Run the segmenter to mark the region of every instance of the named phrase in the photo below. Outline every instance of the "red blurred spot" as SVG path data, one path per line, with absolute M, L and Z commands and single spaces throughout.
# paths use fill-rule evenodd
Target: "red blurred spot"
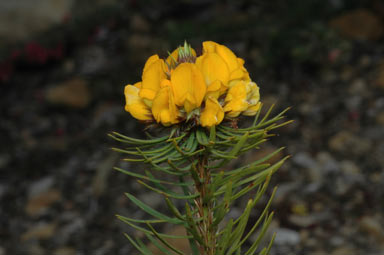
M 25 49 L 26 56 L 28 61 L 32 62 L 36 62 L 42 64 L 43 64 L 47 61 L 48 57 L 48 53 L 47 50 L 37 43 L 33 42 L 29 42 L 31 43 L 26 44 Z
M 337 49 L 333 49 L 328 52 L 328 61 L 332 63 L 333 63 L 339 58 L 341 54 L 341 50 L 336 48 Z
M 351 111 L 353 112 L 349 112 L 349 116 L 348 116 L 351 121 L 355 121 L 359 120 L 360 115 L 358 111 Z
M 13 67 L 12 63 L 8 60 L 0 64 L 0 81 L 5 81 L 9 80 L 10 76 L 11 76 L 13 71 Z

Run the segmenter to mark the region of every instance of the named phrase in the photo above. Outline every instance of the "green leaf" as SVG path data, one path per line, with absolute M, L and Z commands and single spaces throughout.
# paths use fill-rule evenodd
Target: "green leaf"
M 167 247 L 176 253 L 180 255 L 184 255 L 184 253 L 177 249 L 164 239 L 160 236 L 158 232 L 154 229 L 152 225 L 148 223 L 147 225 L 155 236 L 156 236 L 159 241 L 160 241 Z
M 153 182 L 154 183 L 165 184 L 177 186 L 189 186 L 193 184 L 192 182 L 183 183 L 177 182 L 172 182 L 156 179 L 151 176 L 150 177 L 146 176 L 131 172 L 127 170 L 122 169 L 117 167 L 112 168 L 127 175 L 138 178 Z
M 146 234 L 154 235 L 153 234 L 150 230 L 149 230 L 132 223 L 132 222 L 123 220 L 123 222 L 124 222 L 130 226 Z M 164 238 L 181 239 L 185 239 L 192 238 L 192 236 L 180 236 L 165 234 L 162 233 L 158 233 L 158 235 Z
M 177 199 L 191 199 L 195 198 L 199 196 L 199 193 L 195 194 L 187 195 L 182 195 L 174 192 L 170 190 L 161 190 L 151 186 L 151 185 L 145 183 L 139 180 L 137 180 L 137 182 L 150 189 L 158 193 L 167 197 L 169 197 Z
M 125 136 L 121 134 L 116 132 L 112 132 L 112 133 L 108 135 L 114 139 L 118 138 L 120 139 L 119 141 L 133 144 L 137 144 L 141 145 L 148 144 L 157 144 L 165 141 L 170 137 L 168 136 L 169 135 L 154 139 L 147 140 L 149 139 L 136 139 L 131 137 Z
M 216 140 L 216 126 L 212 126 L 210 129 L 209 143 L 214 144 Z
M 168 250 L 163 246 L 154 238 L 149 234 L 146 234 L 145 232 L 146 237 L 150 240 L 150 242 L 154 245 L 162 252 L 167 255 L 171 254 L 169 250 Z
M 256 240 L 251 246 L 247 252 L 244 254 L 247 255 L 254 254 L 256 250 L 257 249 L 259 244 L 264 236 L 272 220 L 273 216 L 274 213 L 272 212 L 266 219 L 266 220 L 264 223 L 259 235 L 258 236 Z
M 236 227 L 231 235 L 229 242 L 231 246 L 226 255 L 230 255 L 234 252 L 239 248 L 237 244 L 239 243 L 244 232 L 248 221 L 251 210 L 254 205 L 253 201 L 251 198 L 248 202 L 244 212 L 243 213 L 240 217 L 238 223 Z
M 144 249 L 132 239 L 129 235 L 125 233 L 124 235 L 126 236 L 126 237 L 131 243 L 135 248 L 141 252 L 141 254 L 148 255 L 154 255 L 151 253 L 146 249 Z
M 232 181 L 230 181 L 225 184 L 226 189 L 225 194 L 222 201 L 215 211 L 214 212 L 214 218 L 215 218 L 213 222 L 212 227 L 215 227 L 222 221 L 229 210 L 229 206 L 231 202 L 230 197 L 231 199 L 232 189 Z
M 138 223 L 163 223 L 167 222 L 166 220 L 158 219 L 149 220 L 145 220 L 135 219 L 127 217 L 120 215 L 116 215 L 117 218 L 122 221 L 126 222 L 126 221 Z
M 191 235 L 192 233 L 193 238 L 201 245 L 204 243 L 201 236 L 200 237 L 199 231 L 197 226 L 197 222 L 195 220 L 192 215 L 191 209 L 188 203 L 185 204 L 186 218 L 188 226 L 187 230 Z
M 146 244 L 143 243 L 140 239 L 136 238 L 135 239 L 136 241 L 143 250 L 149 254 L 153 254 L 148 248 Z
M 209 145 L 209 141 L 207 136 L 206 135 L 205 130 L 201 129 L 202 128 L 197 128 L 196 131 L 196 136 L 198 143 L 202 145 L 203 146 L 207 146 Z
M 218 234 L 221 235 L 221 239 L 220 237 L 218 241 L 218 246 L 216 254 L 219 255 L 223 255 L 228 246 L 230 245 L 229 240 L 231 236 L 233 225 L 233 219 L 230 219 L 221 233 Z
M 275 232 L 272 236 L 271 240 L 268 246 L 269 247 L 264 248 L 260 254 L 261 255 L 269 255 L 269 253 L 271 249 L 271 248 L 276 236 L 276 234 Z
M 149 214 L 159 219 L 165 220 L 170 223 L 175 224 L 181 224 L 184 222 L 180 220 L 175 218 L 171 218 L 159 212 L 145 204 L 132 195 L 128 193 L 125 193 L 128 198 L 135 204 L 143 210 Z
M 177 218 L 183 221 L 185 221 L 185 218 L 184 218 L 176 207 L 168 197 L 165 197 L 165 200 L 168 207 L 174 215 Z

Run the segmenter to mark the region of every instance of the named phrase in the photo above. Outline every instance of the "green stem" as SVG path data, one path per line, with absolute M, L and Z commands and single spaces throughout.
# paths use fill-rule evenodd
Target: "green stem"
M 199 162 L 196 170 L 199 177 L 200 181 L 199 183 L 195 183 L 195 188 L 197 192 L 201 195 L 194 200 L 195 206 L 197 210 L 196 217 L 203 219 L 197 222 L 198 226 L 199 233 L 204 243 L 199 246 L 200 255 L 214 255 L 216 251 L 216 234 L 217 228 L 213 226 L 213 222 L 214 218 L 213 211 L 214 206 L 212 197 L 211 193 L 209 189 L 209 185 L 211 182 L 211 176 L 210 169 L 206 166 L 208 166 L 208 159 L 206 155 L 199 158 Z

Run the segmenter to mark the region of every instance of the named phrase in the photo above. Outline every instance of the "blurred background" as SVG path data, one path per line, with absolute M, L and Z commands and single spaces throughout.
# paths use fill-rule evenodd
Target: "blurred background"
M 374 255 L 384 254 L 384 71 L 384 2 L 379 0 L 288 0 L 262 1 L 240 0 L 236 1 L 190 0 L 173 1 L 137 0 L 0 0 L 0 7 L 0 233 L 0 255 L 70 255 L 137 254 L 122 234 L 140 235 L 115 219 L 115 213 L 140 218 L 147 217 L 124 196 L 124 192 L 130 192 L 160 210 L 162 202 L 127 176 L 112 170 L 113 166 L 132 167 L 109 149 L 117 144 L 107 137 L 108 132 L 117 131 L 133 137 L 142 137 L 143 126 L 124 111 L 124 84 L 139 82 L 145 59 L 158 52 L 162 57 L 186 40 L 200 52 L 202 41 L 213 40 L 225 45 L 246 61 L 246 67 L 260 88 L 262 102 L 267 106 L 276 103 L 275 113 L 289 106 L 288 118 L 296 122 L 279 130 L 279 136 L 273 138 L 259 150 L 246 155 L 242 160 L 251 161 L 282 146 L 287 149 L 272 160 L 277 160 L 288 154 L 293 156 L 273 177 L 273 185 L 280 186 L 272 206 L 276 213 L 270 231 L 278 233 L 271 254 L 315 254 L 348 255 L 359 254 Z M 235 208 L 230 215 L 237 218 L 240 209 Z M 258 218 L 258 210 L 251 215 L 251 222 Z

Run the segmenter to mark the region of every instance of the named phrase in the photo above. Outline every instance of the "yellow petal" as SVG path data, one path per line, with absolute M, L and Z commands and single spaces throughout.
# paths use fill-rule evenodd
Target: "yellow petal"
M 237 117 L 240 113 L 248 108 L 247 96 L 246 85 L 243 81 L 238 81 L 234 86 L 229 89 L 227 95 L 225 99 L 225 103 L 224 110 L 229 117 Z
M 248 82 L 246 85 L 247 97 L 248 107 L 242 114 L 247 116 L 251 116 L 256 114 L 259 109 L 261 105 L 259 101 L 260 99 L 260 97 L 259 88 L 256 83 L 252 82 Z
M 158 123 L 162 123 L 164 126 L 168 126 L 174 124 L 178 122 L 177 118 L 179 114 L 178 110 L 174 102 L 172 93 L 171 92 L 171 87 L 169 86 L 163 86 L 158 92 L 156 96 L 153 101 L 152 108 L 152 112 L 155 119 Z
M 200 70 L 203 74 L 206 84 L 208 85 L 217 80 L 221 81 L 224 85 L 228 83 L 229 75 L 230 75 L 229 70 L 227 65 L 224 61 L 218 54 L 214 53 L 204 53 L 204 54 L 197 58 L 196 61 L 196 65 Z
M 227 64 L 230 71 L 231 72 L 239 68 L 239 67 L 236 55 L 228 48 L 225 46 L 221 45 L 217 45 L 216 47 L 216 51 L 219 56 L 223 58 L 226 63 Z
M 226 92 L 227 88 L 227 87 L 223 85 L 223 83 L 217 80 L 216 81 L 210 84 L 207 88 L 207 89 L 206 93 L 205 98 L 212 97 L 217 99 Z
M 222 121 L 224 117 L 224 111 L 220 104 L 218 102 L 216 98 L 208 97 L 205 103 L 205 107 L 200 116 L 200 120 L 201 126 L 205 127 L 209 127 L 220 124 Z
M 196 68 L 195 64 L 189 63 L 182 63 L 176 67 L 176 69 L 172 72 L 171 79 L 172 89 L 176 105 L 183 106 L 188 113 L 194 109 L 199 107 L 201 104 L 206 92 L 206 85 L 202 73 Z
M 165 65 L 163 60 L 159 59 L 156 54 L 148 59 L 143 71 L 142 80 L 142 86 L 139 95 L 141 98 L 145 99 L 144 102 L 149 106 L 151 106 L 151 103 L 160 87 L 160 82 L 166 78 L 165 69 Z
M 126 101 L 125 110 L 131 114 L 134 118 L 141 120 L 151 120 L 152 116 L 151 112 L 149 108 L 142 100 L 139 96 L 139 91 L 138 84 L 137 82 L 134 86 L 130 85 L 125 86 L 124 92 Z
M 208 52 L 212 53 L 216 52 L 216 45 L 219 45 L 215 42 L 211 41 L 207 41 L 203 42 L 203 51 L 204 53 L 208 53 Z
M 204 54 L 216 54 L 224 61 L 227 66 L 227 69 L 229 73 L 229 75 L 227 79 L 230 81 L 235 80 L 240 80 L 245 79 L 247 75 L 247 71 L 244 67 L 244 60 L 240 58 L 237 58 L 236 56 L 230 49 L 223 45 L 210 41 L 205 41 L 207 42 L 203 42 L 203 50 Z M 227 87 L 227 82 L 223 82 Z
M 148 67 L 158 60 L 160 59 L 158 55 L 156 54 L 148 58 L 145 64 L 143 70 L 143 74 L 148 68 Z
M 259 110 L 261 107 L 261 102 L 259 102 L 255 105 L 251 106 L 250 105 L 246 111 L 242 112 L 243 115 L 248 116 L 252 116 L 256 115 Z

